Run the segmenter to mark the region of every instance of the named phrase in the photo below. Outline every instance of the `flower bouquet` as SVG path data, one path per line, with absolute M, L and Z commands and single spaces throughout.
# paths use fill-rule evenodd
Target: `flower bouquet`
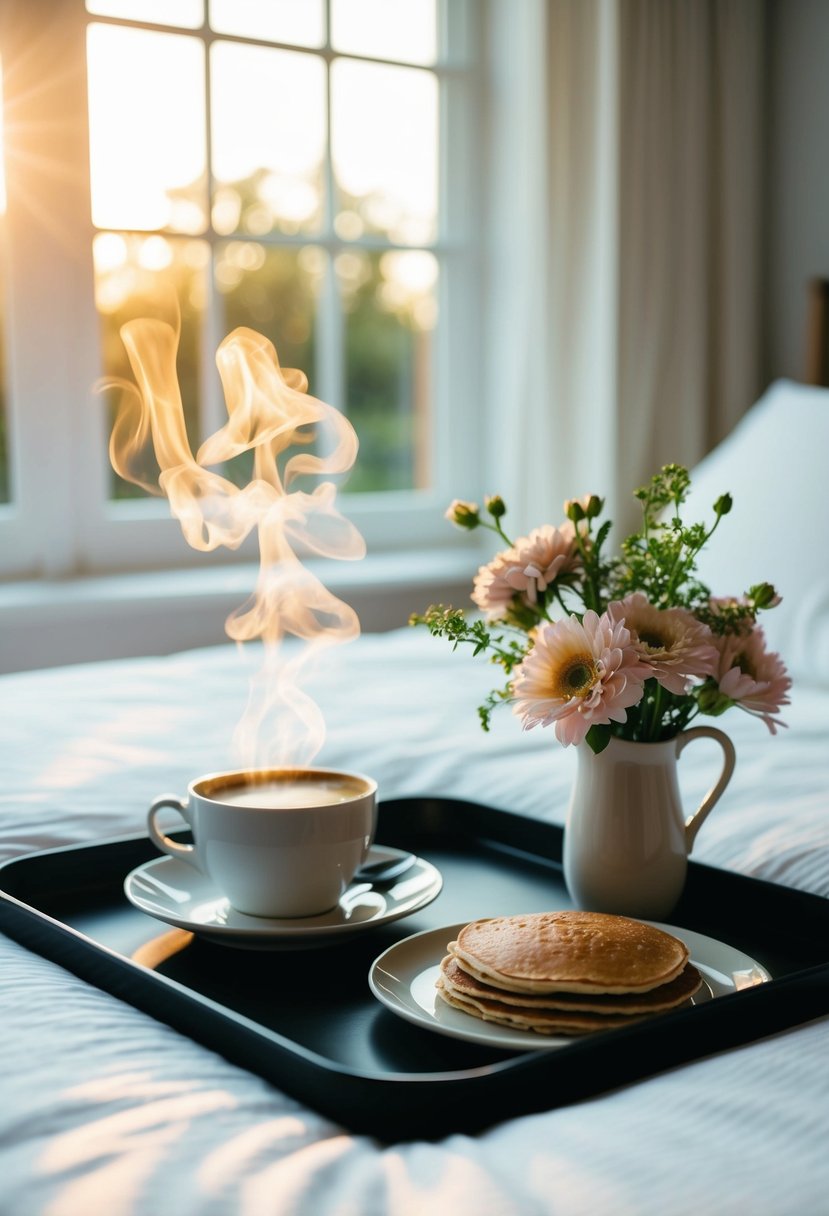
M 683 522 L 682 509 L 690 488 L 690 474 L 680 465 L 667 465 L 634 495 L 642 504 L 642 528 L 624 539 L 617 555 L 605 552 L 612 521 L 600 522 L 604 503 L 595 493 L 564 503 L 565 520 L 555 527 L 547 523 L 512 541 L 504 528 L 507 507 L 499 495 L 486 498 L 483 511 L 474 503 L 454 500 L 445 516 L 460 529 L 489 528 L 505 545 L 475 576 L 471 597 L 479 612 L 472 620 L 463 610 L 436 605 L 410 619 L 454 645 L 468 644 L 503 669 L 507 684 L 493 691 L 479 709 L 482 726 L 489 730 L 491 714 L 497 705 L 509 702 L 526 729 L 552 725 L 563 746 L 584 742 L 599 754 L 614 736 L 631 742 L 657 743 L 676 737 L 699 715 L 718 716 L 735 706 L 761 719 L 774 735 L 792 682 L 779 655 L 768 650 L 758 615 L 781 602 L 772 584 L 760 583 L 738 596 L 715 597 L 696 575 L 696 558 L 733 505 L 729 493 L 716 500 L 710 525 Z

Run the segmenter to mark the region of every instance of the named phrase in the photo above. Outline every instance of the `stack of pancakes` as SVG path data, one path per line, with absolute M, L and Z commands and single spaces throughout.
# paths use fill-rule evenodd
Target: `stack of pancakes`
M 437 983 L 438 995 L 450 1005 L 486 1021 L 543 1034 L 579 1035 L 622 1026 L 686 1004 L 703 984 L 684 943 L 666 931 L 623 916 L 566 910 L 472 921 L 449 944 Z

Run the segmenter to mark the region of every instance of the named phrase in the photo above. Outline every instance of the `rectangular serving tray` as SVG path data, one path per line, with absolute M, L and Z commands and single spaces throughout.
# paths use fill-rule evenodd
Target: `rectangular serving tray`
M 374 999 L 366 979 L 373 960 L 389 946 L 415 933 L 478 918 L 570 907 L 561 869 L 562 828 L 516 814 L 458 800 L 429 797 L 386 801 L 378 807 L 377 843 L 413 850 L 440 868 L 445 885 L 435 901 L 409 918 L 350 935 L 339 944 L 307 950 L 253 952 L 198 938 L 150 966 L 134 959 L 171 929 L 134 908 L 123 894 L 123 881 L 133 868 L 159 855 L 147 836 L 131 836 L 33 853 L 0 865 L 0 931 L 257 1074 L 352 1131 L 369 1134 L 386 1143 L 475 1131 L 519 1114 L 561 1106 L 829 1013 L 829 900 L 691 862 L 685 893 L 670 923 L 713 937 L 749 954 L 772 974 L 772 981 L 633 1025 L 573 1040 L 559 1049 L 509 1052 L 449 1038 L 401 1019 Z

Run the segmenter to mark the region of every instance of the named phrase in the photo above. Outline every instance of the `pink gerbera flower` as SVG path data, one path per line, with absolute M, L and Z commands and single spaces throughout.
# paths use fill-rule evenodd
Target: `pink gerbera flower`
M 530 605 L 537 603 L 539 592 L 543 592 L 563 573 L 573 568 L 578 561 L 578 551 L 575 544 L 575 528 L 566 520 L 558 529 L 548 524 L 535 529 L 526 537 L 519 538 L 511 548 L 501 552 L 488 564 L 480 568 L 474 579 L 472 597 L 473 601 L 490 620 L 503 619 L 517 595 L 523 603 Z
M 715 674 L 720 692 L 741 708 L 763 720 L 772 734 L 776 734 L 776 727 L 786 725 L 774 717 L 784 705 L 791 704 L 788 695 L 792 682 L 778 653 L 768 651 L 762 627 L 756 626 L 749 634 L 729 634 L 717 639 L 719 654 L 718 668 Z
M 480 567 L 473 582 L 472 600 L 484 614 L 488 621 L 503 619 L 507 613 L 520 589 L 513 585 L 513 579 L 516 572 L 520 572 L 518 555 L 514 549 L 508 549 L 500 553 L 487 564 Z
M 702 679 L 716 672 L 719 658 L 712 633 L 708 626 L 700 622 L 687 610 L 680 608 L 656 609 L 642 592 L 637 592 L 609 605 L 607 614 L 615 621 L 622 621 L 630 631 L 643 659 L 650 665 L 653 677 L 670 692 L 679 695 L 687 694 L 694 679 Z
M 626 721 L 626 710 L 642 698 L 644 680 L 652 673 L 633 643 L 629 630 L 619 621 L 613 622 L 606 613 L 601 618 L 593 610 L 585 612 L 583 623 L 574 615 L 554 623 L 544 623 L 536 630 L 533 647 L 518 668 L 513 685 L 514 712 L 523 720 L 524 729 L 555 723 L 555 735 L 564 746 L 581 743 L 591 726 Z
M 578 552 L 575 542 L 575 526 L 566 520 L 557 528 L 550 525 L 544 525 L 531 531 L 528 536 L 517 541 L 515 546 L 526 582 L 525 590 L 531 602 L 535 602 L 536 590 L 544 591 L 562 574 L 575 566 L 578 558 Z

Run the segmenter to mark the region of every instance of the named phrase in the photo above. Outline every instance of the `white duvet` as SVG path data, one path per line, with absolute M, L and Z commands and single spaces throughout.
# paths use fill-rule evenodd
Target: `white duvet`
M 461 1216 L 575 1216 L 724 1213 L 770 1216 L 829 1214 L 829 1017 L 569 1107 L 508 1121 L 481 1134 L 389 1147 L 349 1134 L 259 1078 L 0 936 L 0 1215 L 5 1216 L 150 1216 L 307 1214 L 311 1216 Z M 1 848 L 4 860 L 39 848 L 143 830 L 149 799 L 232 761 L 228 740 L 243 708 L 252 656 L 229 646 L 163 658 L 101 663 L 0 678 Z M 506 709 L 488 736 L 479 729 L 474 706 L 491 685 L 492 669 L 415 629 L 364 637 L 332 654 L 312 686 L 329 728 L 319 762 L 361 769 L 377 777 L 382 798 L 430 793 L 467 798 L 562 822 L 576 756 L 558 745 L 550 731 L 523 732 Z M 738 747 L 736 777 L 699 834 L 694 858 L 829 896 L 829 687 L 798 680 L 785 715 L 790 727 L 772 739 L 762 724 L 735 710 L 721 720 Z M 719 755 L 702 742 L 686 750 L 679 769 L 688 801 L 707 788 Z

